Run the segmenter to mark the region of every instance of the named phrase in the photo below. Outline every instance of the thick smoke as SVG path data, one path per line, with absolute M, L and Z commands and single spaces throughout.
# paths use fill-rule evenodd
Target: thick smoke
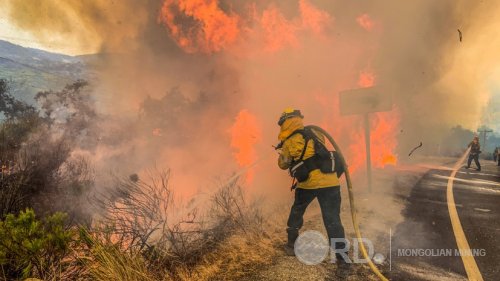
M 422 140 L 428 153 L 436 153 L 439 146 L 447 146 L 441 142 L 444 133 L 448 133 L 452 126 L 460 125 L 475 131 L 481 124 L 482 118 L 487 112 L 483 111 L 488 99 L 492 97 L 490 85 L 497 67 L 499 40 L 493 35 L 499 24 L 494 15 L 498 15 L 500 11 L 491 1 L 481 2 L 459 1 L 420 1 L 411 3 L 403 2 L 391 3 L 391 9 L 381 9 L 377 7 L 377 14 L 381 14 L 384 20 L 384 34 L 375 66 L 384 74 L 381 82 L 391 85 L 395 101 L 402 113 L 401 128 L 405 130 L 400 140 L 400 147 L 408 150 L 413 144 L 410 140 Z M 463 36 L 460 40 L 458 29 Z
M 118 51 L 130 50 L 142 44 L 136 41 L 140 36 L 139 32 L 143 29 L 148 19 L 149 13 L 147 1 L 113 1 L 101 0 L 85 1 L 71 0 L 67 1 L 47 0 L 22 1 L 0 0 L 1 7 L 7 9 L 10 20 L 21 29 L 32 32 L 40 40 L 41 44 L 51 47 L 74 45 L 72 49 L 83 49 L 87 52 Z
M 260 127 L 258 141 L 251 141 L 255 154 L 265 159 L 252 169 L 255 176 L 247 182 L 261 190 L 281 192 L 288 183 L 286 175 L 277 170 L 271 144 L 275 144 L 278 128 L 276 120 L 283 108 L 291 106 L 300 108 L 306 117 L 306 123 L 314 123 L 328 128 L 345 148 L 352 168 L 362 168 L 364 148 L 362 118 L 355 116 L 344 117 L 339 114 L 338 92 L 362 86 L 382 85 L 394 102 L 394 111 L 386 113 L 371 114 L 375 165 L 379 167 L 395 162 L 392 157 L 403 156 L 421 140 L 427 153 L 435 153 L 446 130 L 458 124 L 475 129 L 482 117 L 482 111 L 488 100 L 490 83 L 498 60 L 499 39 L 494 36 L 499 9 L 492 2 L 450 1 L 355 1 L 302 0 L 298 1 L 158 1 L 35 1 L 4 1 L 12 21 L 23 29 L 29 30 L 47 44 L 55 38 L 67 38 L 82 47 L 91 46 L 102 54 L 90 64 L 98 72 L 98 81 L 92 81 L 99 110 L 108 120 L 100 125 L 103 130 L 102 144 L 90 153 L 102 171 L 114 169 L 132 173 L 154 166 L 171 167 L 175 183 L 190 193 L 210 185 L 215 177 L 227 177 L 242 162 L 232 156 L 239 154 L 230 136 L 238 115 L 242 111 L 253 116 L 251 120 Z M 463 41 L 459 42 L 458 29 L 463 33 Z

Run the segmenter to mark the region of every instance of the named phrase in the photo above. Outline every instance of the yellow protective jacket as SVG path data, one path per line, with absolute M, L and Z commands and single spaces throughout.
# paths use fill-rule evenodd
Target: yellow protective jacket
M 278 137 L 280 141 L 284 141 L 280 155 L 278 159 L 278 164 L 281 169 L 288 169 L 293 161 L 297 161 L 300 157 L 305 144 L 305 140 L 301 134 L 296 134 L 287 139 L 294 131 L 305 128 L 304 127 L 301 117 L 293 117 L 288 119 L 283 123 Z M 335 186 L 339 186 L 339 180 L 336 173 L 323 174 L 318 168 L 310 172 L 309 177 L 306 181 L 298 183 L 297 187 L 305 189 L 315 189 Z M 303 159 L 304 160 L 309 158 L 315 155 L 313 140 L 309 140 Z M 320 133 L 313 131 L 318 137 L 324 144 L 324 136 Z

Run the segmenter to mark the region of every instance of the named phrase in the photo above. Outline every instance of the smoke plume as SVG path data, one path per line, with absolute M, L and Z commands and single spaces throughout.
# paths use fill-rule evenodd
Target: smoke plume
M 99 74 L 98 81 L 92 81 L 98 109 L 108 120 L 100 124 L 103 134 L 101 144 L 89 153 L 102 170 L 114 169 L 136 172 L 155 165 L 172 168 L 174 183 L 185 189 L 188 194 L 206 188 L 217 177 L 228 177 L 231 172 L 251 165 L 253 160 L 264 159 L 249 170 L 248 184 L 262 191 L 281 193 L 288 184 L 287 176 L 276 169 L 272 146 L 277 142 L 277 119 L 283 108 L 292 106 L 302 110 L 307 124 L 317 124 L 331 131 L 344 149 L 351 169 L 357 171 L 363 168 L 365 158 L 363 120 L 362 116 L 340 116 L 339 92 L 348 89 L 381 85 L 394 104 L 392 111 L 370 114 L 374 166 L 379 168 L 403 161 L 409 150 L 422 141 L 424 145 L 423 153 L 435 153 L 446 130 L 458 124 L 473 129 L 479 125 L 492 88 L 491 82 L 497 70 L 500 40 L 495 36 L 500 10 L 493 2 L 449 1 L 338 1 L 316 0 L 276 1 L 177 0 L 121 1 L 3 1 L 12 21 L 20 28 L 28 30 L 48 45 L 58 38 L 65 38 L 82 47 L 90 46 L 100 54 L 90 67 Z M 463 33 L 463 41 L 459 42 L 458 29 Z

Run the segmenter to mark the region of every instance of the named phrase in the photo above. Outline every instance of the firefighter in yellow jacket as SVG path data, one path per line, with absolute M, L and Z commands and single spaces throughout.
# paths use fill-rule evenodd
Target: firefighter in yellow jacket
M 339 180 L 336 173 L 324 173 L 319 169 L 313 167 L 306 171 L 306 176 L 296 184 L 295 193 L 295 199 L 288 218 L 287 227 L 288 240 L 284 250 L 290 255 L 294 255 L 294 244 L 299 234 L 299 230 L 303 224 L 303 216 L 308 205 L 317 197 L 321 210 L 323 221 L 329 238 L 345 239 L 344 229 L 340 217 L 340 213 L 341 201 Z M 284 111 L 279 120 L 278 124 L 281 128 L 278 138 L 279 138 L 281 150 L 279 155 L 278 164 L 281 169 L 289 169 L 292 174 L 295 166 L 304 166 L 299 163 L 303 160 L 312 159 L 316 154 L 314 141 L 320 141 L 324 146 L 325 137 L 318 132 L 313 131 L 314 137 L 307 141 L 303 133 L 296 133 L 304 130 L 303 117 L 300 111 L 289 108 Z M 345 249 L 345 243 L 343 242 L 335 242 L 335 249 Z M 336 256 L 337 260 L 343 261 L 338 254 Z

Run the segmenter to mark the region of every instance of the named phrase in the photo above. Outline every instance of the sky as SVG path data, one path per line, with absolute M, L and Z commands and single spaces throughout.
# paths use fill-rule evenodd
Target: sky
M 80 44 L 75 44 L 67 40 L 67 37 L 61 35 L 56 33 L 50 35 L 49 39 L 43 42 L 29 31 L 21 28 L 12 23 L 8 13 L 7 9 L 0 9 L 0 40 L 4 40 L 25 47 L 34 48 L 52 52 L 75 56 L 98 52 L 96 46 L 83 46 Z M 6 4 L 1 0 L 0 0 L 0 7 Z
M 1 14 L 0 19 L 0 40 L 4 40 L 25 47 L 34 48 L 52 52 L 64 54 L 73 56 L 86 54 L 93 53 L 96 51 L 94 48 L 87 48 L 73 45 L 66 42 L 61 38 L 57 36 L 54 36 L 50 44 L 38 42 L 40 41 L 30 33 L 23 30 L 11 24 L 9 20 Z
M 8 18 L 5 14 L 5 10 L 1 9 L 0 12 L 0 39 L 14 43 L 22 46 L 36 48 L 45 49 L 49 51 L 54 51 L 54 49 L 44 47 L 43 45 L 37 43 L 35 38 L 28 32 L 22 30 L 11 24 L 10 20 Z

